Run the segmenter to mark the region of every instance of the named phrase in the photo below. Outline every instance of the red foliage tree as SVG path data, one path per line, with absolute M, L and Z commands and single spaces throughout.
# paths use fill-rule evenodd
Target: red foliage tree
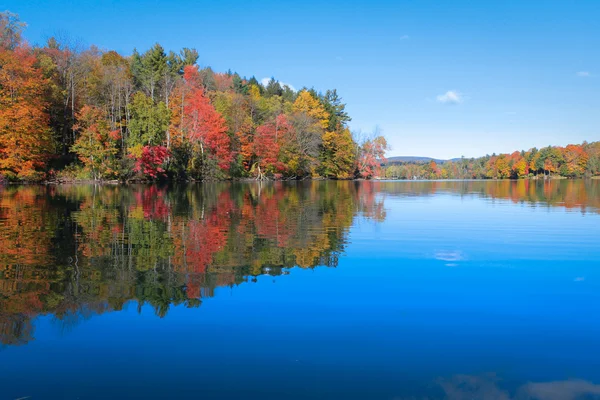
M 169 155 L 169 152 L 167 148 L 163 146 L 144 146 L 140 157 L 136 158 L 135 169 L 134 167 L 135 172 L 143 174 L 154 179 L 160 176 L 165 176 L 165 171 L 162 167 Z
M 216 159 L 218 166 L 223 170 L 227 170 L 233 159 L 233 154 L 231 150 L 231 141 L 227 133 L 226 121 L 215 109 L 201 87 L 197 68 L 192 66 L 187 66 L 184 71 L 184 77 L 187 84 L 191 89 L 188 93 L 184 107 L 185 125 L 189 141 L 199 145 L 202 156 L 207 155 Z
M 279 145 L 277 138 L 277 122 L 269 123 L 259 126 L 256 130 L 252 146 L 252 152 L 256 161 L 255 162 L 257 169 L 258 179 L 262 178 L 263 173 L 269 170 L 273 170 L 278 167 L 282 170 L 282 167 L 278 165 Z
M 385 156 L 385 152 L 388 148 L 386 139 L 383 136 L 379 136 L 372 139 L 365 141 L 362 146 L 358 164 L 359 175 L 364 178 L 370 178 L 380 173 L 381 168 L 381 164 L 386 162 Z

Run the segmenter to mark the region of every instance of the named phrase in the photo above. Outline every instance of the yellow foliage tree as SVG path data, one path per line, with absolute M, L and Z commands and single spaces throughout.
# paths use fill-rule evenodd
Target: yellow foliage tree
M 326 129 L 328 127 L 330 115 L 329 114 L 319 100 L 314 97 L 306 90 L 301 90 L 299 94 L 292 107 L 293 112 L 303 112 L 318 121 L 323 129 Z

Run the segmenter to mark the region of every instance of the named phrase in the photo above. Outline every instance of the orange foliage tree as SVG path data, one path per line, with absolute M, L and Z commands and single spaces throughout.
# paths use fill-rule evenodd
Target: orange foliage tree
M 0 173 L 11 179 L 40 179 L 44 176 L 42 171 L 45 166 L 52 148 L 52 141 L 51 132 L 48 126 L 49 118 L 46 108 L 46 103 L 42 100 L 46 82 L 41 72 L 36 66 L 36 60 L 30 49 L 26 45 L 21 45 L 12 50 L 0 46 Z

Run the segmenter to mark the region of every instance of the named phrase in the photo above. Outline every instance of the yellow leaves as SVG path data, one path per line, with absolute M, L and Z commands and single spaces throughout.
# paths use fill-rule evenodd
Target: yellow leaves
M 527 162 L 522 158 L 516 162 L 513 166 L 513 169 L 518 177 L 525 177 L 527 174 Z
M 319 100 L 314 97 L 306 90 L 302 90 L 298 95 L 298 96 L 291 109 L 295 112 L 303 112 L 318 121 L 323 129 L 326 129 L 328 126 L 330 116 L 329 114 Z
M 257 101 L 261 98 L 259 86 L 252 84 L 249 89 L 249 94 L 252 100 Z
M 128 215 L 128 218 L 139 220 L 143 220 L 144 218 L 144 212 L 143 207 L 141 205 L 134 207 L 130 208 Z
M 138 145 L 133 146 L 128 149 L 129 154 L 135 158 L 136 159 L 137 159 L 141 158 L 143 151 L 143 147 L 145 147 L 141 144 L 136 144 Z
M 334 177 L 340 179 L 350 179 L 353 175 L 355 164 L 355 145 L 350 132 L 347 128 L 339 132 L 333 132 L 327 131 L 323 136 L 323 155 L 321 167 L 325 176 L 330 177 Z

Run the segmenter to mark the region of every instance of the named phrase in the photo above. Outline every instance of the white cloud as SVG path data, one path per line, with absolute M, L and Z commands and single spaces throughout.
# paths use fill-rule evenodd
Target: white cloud
M 400 37 L 400 40 L 408 40 L 410 38 L 409 35 L 404 35 Z
M 457 104 L 462 103 L 463 99 L 463 97 L 461 93 L 453 90 L 449 90 L 451 91 L 447 91 L 445 94 L 439 95 L 436 97 L 437 101 L 446 104 Z
M 579 71 L 578 73 L 577 71 L 577 76 L 584 78 L 590 77 L 592 76 L 590 72 L 588 71 Z
M 281 81 L 278 81 L 282 87 L 285 86 L 289 87 L 291 90 L 296 91 L 296 89 L 291 84 L 285 83 Z M 260 82 L 262 85 L 266 87 L 271 79 L 272 78 L 262 78 Z

